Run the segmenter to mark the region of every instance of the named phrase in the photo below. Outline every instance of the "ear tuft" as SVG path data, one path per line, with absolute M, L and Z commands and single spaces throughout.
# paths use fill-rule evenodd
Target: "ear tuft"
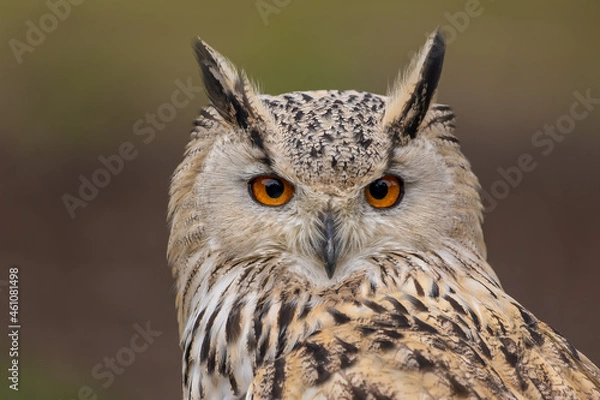
M 256 101 L 257 94 L 244 73 L 239 73 L 232 63 L 199 38 L 196 38 L 193 42 L 194 51 L 203 75 L 204 86 L 208 97 L 214 107 L 226 121 L 243 129 L 248 127 L 251 117 L 255 115 L 251 107 Z
M 429 37 L 426 43 L 419 53 L 415 55 L 405 73 L 400 75 L 389 94 L 389 101 L 382 122 L 383 127 L 397 140 L 403 141 L 415 138 L 417 131 L 427 112 L 435 95 L 442 69 L 445 51 L 445 43 L 443 35 L 438 28 Z

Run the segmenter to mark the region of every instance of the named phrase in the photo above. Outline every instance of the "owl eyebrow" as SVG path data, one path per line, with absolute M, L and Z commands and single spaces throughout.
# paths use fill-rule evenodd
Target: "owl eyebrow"
M 257 147 L 264 153 L 267 158 L 267 153 L 266 148 L 265 148 L 263 139 L 259 132 L 257 128 L 251 128 L 249 132 L 251 142 Z
M 402 169 L 397 167 L 405 167 L 405 163 L 399 162 L 395 156 L 395 152 L 396 146 L 392 146 L 389 153 L 387 160 L 385 169 L 386 173 L 388 172 L 392 172 Z
M 264 157 L 258 159 L 258 161 L 266 166 L 270 169 L 272 169 L 272 162 L 271 160 L 265 152 L 264 155 Z

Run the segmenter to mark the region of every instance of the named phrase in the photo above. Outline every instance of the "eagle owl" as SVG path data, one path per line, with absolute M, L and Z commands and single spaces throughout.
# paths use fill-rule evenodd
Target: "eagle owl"
M 479 184 L 454 135 L 454 115 L 448 106 L 433 103 L 446 49 L 442 35 L 435 31 L 386 96 L 356 91 L 326 90 L 263 95 L 225 58 L 199 39 L 193 44 L 211 105 L 200 111 L 182 162 L 175 171 L 170 189 L 168 258 L 176 280 L 179 329 L 183 354 L 183 396 L 185 400 L 212 399 L 600 399 L 600 370 L 558 333 L 505 293 L 485 257 Z

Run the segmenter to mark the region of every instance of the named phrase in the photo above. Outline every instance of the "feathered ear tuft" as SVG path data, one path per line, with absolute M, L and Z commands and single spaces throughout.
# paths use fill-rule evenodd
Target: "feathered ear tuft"
M 400 141 L 412 139 L 416 136 L 417 131 L 429 108 L 436 91 L 442 69 L 445 51 L 445 42 L 442 34 L 438 28 L 429 37 L 426 43 L 419 53 L 415 55 L 404 74 L 400 75 L 389 94 L 389 101 L 382 122 L 384 129 Z
M 258 96 L 258 92 L 250 82 L 244 72 L 240 73 L 230 61 L 216 51 L 198 37 L 193 42 L 193 46 L 197 60 L 202 71 L 205 89 L 211 103 L 223 118 L 229 123 L 250 132 L 254 142 L 260 142 L 260 132 L 264 127 L 268 114 Z

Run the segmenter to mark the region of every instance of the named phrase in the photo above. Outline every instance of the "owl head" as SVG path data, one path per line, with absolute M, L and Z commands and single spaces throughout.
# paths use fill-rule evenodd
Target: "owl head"
M 445 46 L 441 32 L 434 32 L 386 96 L 363 92 L 331 90 L 286 93 L 278 96 L 263 95 L 225 58 L 199 39 L 193 43 L 211 105 L 201 111 L 184 159 L 173 177 L 169 210 L 171 225 L 169 258 L 177 273 L 177 265 L 190 264 L 190 259 L 214 255 L 211 268 L 245 262 L 256 257 L 276 257 L 293 274 L 316 286 L 327 286 L 365 270 L 372 258 L 382 254 L 400 251 L 423 252 L 444 249 L 449 243 L 467 248 L 485 258 L 482 230 L 482 207 L 478 193 L 479 184 L 454 135 L 454 116 L 449 107 L 433 103 L 442 69 Z

